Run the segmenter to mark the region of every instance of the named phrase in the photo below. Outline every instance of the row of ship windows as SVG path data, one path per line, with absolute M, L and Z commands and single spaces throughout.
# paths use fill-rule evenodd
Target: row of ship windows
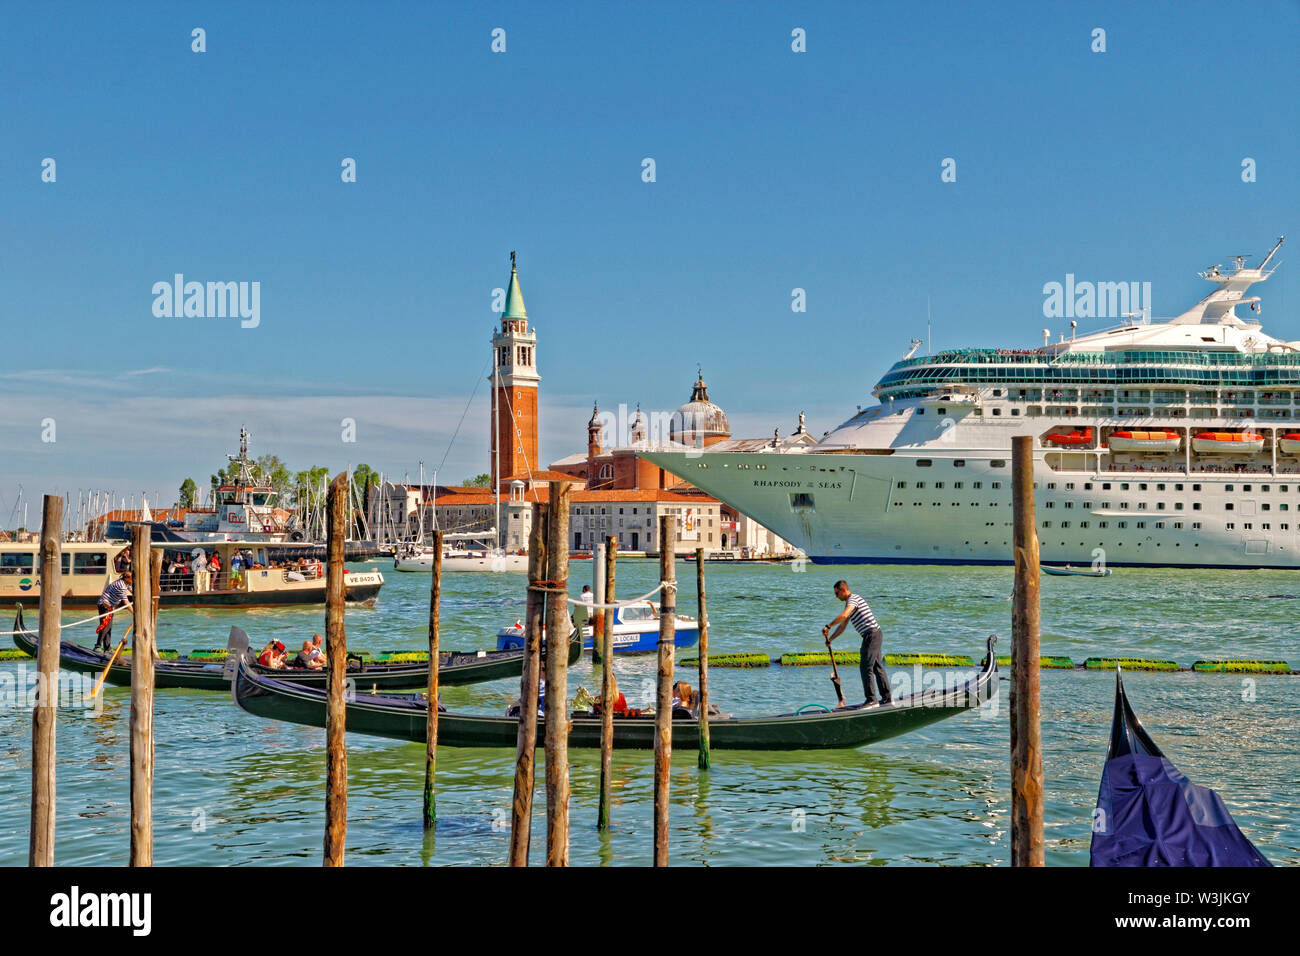
M 1155 491 L 1165 491 L 1170 483 L 1160 482 L 1082 482 L 1082 491 L 1093 491 L 1095 485 L 1100 484 L 1101 490 L 1108 491 L 1118 484 L 1118 490 L 1127 491 L 1135 484 L 1138 491 L 1147 491 L 1153 483 Z M 1075 490 L 1078 483 L 1074 482 L 1059 483 L 1054 481 L 1045 483 L 1047 490 L 1058 490 L 1058 485 L 1063 484 L 1065 490 Z M 1237 490 L 1235 484 L 1230 483 L 1219 486 L 1211 484 L 1208 490 L 1212 492 L 1221 489 L 1225 493 L 1231 493 Z M 1240 485 L 1240 491 L 1250 493 L 1257 487 L 1252 482 Z M 931 467 L 933 463 L 931 459 L 917 459 L 917 467 Z M 1270 493 L 1274 486 L 1270 484 L 1259 484 L 1258 491 L 1262 493 Z M 1277 491 L 1281 493 L 1289 493 L 1290 484 L 1277 485 Z M 1184 491 L 1185 483 L 1172 483 L 1174 492 Z M 991 467 L 1005 467 L 1005 460 L 992 460 Z M 1201 483 L 1191 483 L 1191 490 L 1200 493 L 1203 489 Z M 894 486 L 902 490 L 909 485 L 906 481 L 897 481 Z M 952 461 L 955 467 L 965 467 L 966 461 L 957 459 Z M 991 483 L 991 488 L 1001 488 L 1001 483 L 996 481 Z M 963 482 L 953 482 L 953 488 L 963 488 Z M 924 488 L 925 482 L 915 482 L 913 487 Z M 982 483 L 977 481 L 972 483 L 973 488 L 982 488 Z M 940 488 L 944 487 L 944 482 L 935 482 L 933 487 Z M 1038 490 L 1040 482 L 1033 482 L 1033 487 Z M 1296 485 L 1296 491 L 1300 494 L 1300 485 Z
M 1138 502 L 1135 510 L 1148 510 L 1148 502 Z M 1259 503 L 1260 511 L 1271 511 L 1271 503 Z M 1202 511 L 1202 503 L 1193 501 L 1191 511 Z M 987 507 L 999 507 L 1007 502 L 993 501 L 987 503 Z M 1184 502 L 1175 502 L 1173 510 L 1179 511 L 1184 510 Z M 1284 512 L 1289 511 L 1289 504 L 1280 502 L 1278 510 Z M 1120 510 L 1129 510 L 1130 502 L 1120 502 L 1118 506 Z M 1083 502 L 1080 507 L 1085 510 L 1092 510 L 1092 502 Z M 1166 510 L 1166 502 L 1157 502 L 1155 510 Z M 1224 505 L 1224 511 L 1234 511 L 1234 504 L 1230 502 Z M 1101 510 L 1111 509 L 1111 502 L 1101 502 Z M 1050 510 L 1055 507 L 1055 502 L 1049 501 L 1042 505 Z M 1063 502 L 1063 508 L 1069 509 L 1074 507 L 1074 502 Z M 942 507 L 945 503 L 932 501 L 931 506 Z M 980 507 L 982 503 L 972 501 L 969 507 Z M 917 508 L 925 503 L 915 500 L 912 505 Z M 960 506 L 962 502 L 947 502 L 948 506 Z M 906 502 L 894 501 L 893 506 L 902 506 Z M 941 483 L 935 486 L 942 488 Z

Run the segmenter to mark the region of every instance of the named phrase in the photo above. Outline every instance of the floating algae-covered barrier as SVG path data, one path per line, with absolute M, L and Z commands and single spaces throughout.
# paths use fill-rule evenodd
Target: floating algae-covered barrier
M 975 665 L 971 657 L 963 655 L 940 654 L 932 653 L 893 653 L 884 655 L 884 664 L 892 666 L 920 665 L 938 667 L 970 667 Z
M 709 660 L 709 667 L 742 668 L 765 668 L 770 666 L 771 660 L 766 653 L 738 653 L 740 654 L 710 655 Z M 687 658 L 680 663 L 683 667 L 698 665 L 698 658 Z
M 1179 671 L 1179 666 L 1176 661 L 1150 659 L 1111 658 L 1091 657 L 1084 662 L 1084 668 L 1091 670 L 1113 670 L 1118 666 L 1126 670 L 1163 671 Z
M 1040 668 L 1047 669 L 1075 669 L 1077 665 L 1071 658 L 1056 656 L 1042 656 L 1040 659 Z M 998 661 L 999 667 L 1011 667 L 1011 659 L 1009 655 L 998 657 Z
M 1295 673 L 1287 661 L 1273 660 L 1198 660 L 1192 664 L 1192 671 L 1249 674 L 1272 674 L 1289 675 Z
M 0 661 L 5 660 L 29 660 L 35 658 L 18 648 L 5 648 L 0 650 Z

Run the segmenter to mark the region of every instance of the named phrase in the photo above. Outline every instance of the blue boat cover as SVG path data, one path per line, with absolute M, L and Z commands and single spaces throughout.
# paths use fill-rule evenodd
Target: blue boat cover
M 1159 749 L 1141 725 L 1130 706 L 1117 671 L 1116 697 L 1109 749 L 1102 776 L 1091 841 L 1090 866 L 1246 867 L 1271 865 L 1236 825 L 1220 797 L 1213 790 L 1191 783 Z

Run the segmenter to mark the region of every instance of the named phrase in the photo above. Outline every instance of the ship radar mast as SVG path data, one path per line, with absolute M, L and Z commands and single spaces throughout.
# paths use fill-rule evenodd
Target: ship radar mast
M 1171 324 L 1181 325 L 1194 324 L 1219 324 L 1242 328 L 1258 327 L 1258 322 L 1238 315 L 1235 311 L 1237 305 L 1247 305 L 1257 312 L 1260 300 L 1258 296 L 1246 296 L 1246 291 L 1254 284 L 1267 280 L 1277 268 L 1264 271 L 1286 239 L 1281 236 L 1258 267 L 1247 268 L 1245 262 L 1251 256 L 1243 254 L 1230 257 L 1234 264 L 1232 271 L 1224 272 L 1220 263 L 1198 273 L 1199 277 L 1216 284 L 1217 288 L 1186 312 L 1171 320 Z

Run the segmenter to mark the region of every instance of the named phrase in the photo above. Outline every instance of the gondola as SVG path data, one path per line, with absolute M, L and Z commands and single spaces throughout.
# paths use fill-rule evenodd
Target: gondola
M 992 635 L 988 641 L 988 653 L 979 673 L 953 688 L 938 689 L 894 700 L 890 705 L 832 710 L 817 704 L 792 713 L 766 717 L 720 717 L 709 719 L 711 749 L 782 750 L 854 748 L 910 732 L 975 707 L 997 695 L 998 672 Z M 245 656 L 238 662 L 231 692 L 237 706 L 256 716 L 323 728 L 326 720 L 326 696 L 323 690 L 291 684 L 256 672 Z M 424 742 L 428 701 L 420 694 L 357 694 L 346 705 L 348 731 L 416 742 Z M 519 720 L 513 717 L 461 714 L 443 711 L 438 716 L 438 741 L 441 746 L 516 748 Z M 614 722 L 614 747 L 622 749 L 653 749 L 656 720 L 653 716 L 617 717 Z M 601 745 L 601 718 L 577 711 L 570 717 L 569 747 L 595 748 Z M 690 718 L 673 720 L 673 747 L 694 750 L 698 744 L 698 721 Z M 538 717 L 538 745 L 544 740 L 544 720 Z
M 439 655 L 439 682 L 443 685 L 471 684 L 521 675 L 523 654 L 521 650 L 508 651 L 447 652 Z M 234 670 L 219 662 L 180 660 L 155 660 L 155 687 L 228 691 Z M 366 663 L 354 658 L 349 662 L 348 677 L 354 678 L 358 687 L 392 690 L 427 686 L 428 663 Z M 110 656 L 64 640 L 60 646 L 60 666 L 67 670 L 98 675 L 104 671 Z M 286 683 L 322 688 L 326 686 L 328 669 L 268 669 L 253 663 L 251 667 L 256 674 L 271 675 Z M 18 606 L 14 624 L 14 644 L 29 654 L 36 657 L 38 636 L 25 628 L 21 606 Z M 107 671 L 106 682 L 124 686 L 131 685 L 131 658 L 120 656 Z M 240 653 L 250 645 L 243 629 L 231 628 L 231 641 L 240 640 Z M 568 663 L 573 664 L 580 658 L 582 649 L 579 640 L 571 640 Z
M 1090 865 L 1096 867 L 1266 867 L 1272 865 L 1236 825 L 1222 799 L 1213 790 L 1191 783 L 1159 748 L 1140 723 L 1130 705 L 1117 668 L 1115 698 L 1109 746 L 1093 818 Z

